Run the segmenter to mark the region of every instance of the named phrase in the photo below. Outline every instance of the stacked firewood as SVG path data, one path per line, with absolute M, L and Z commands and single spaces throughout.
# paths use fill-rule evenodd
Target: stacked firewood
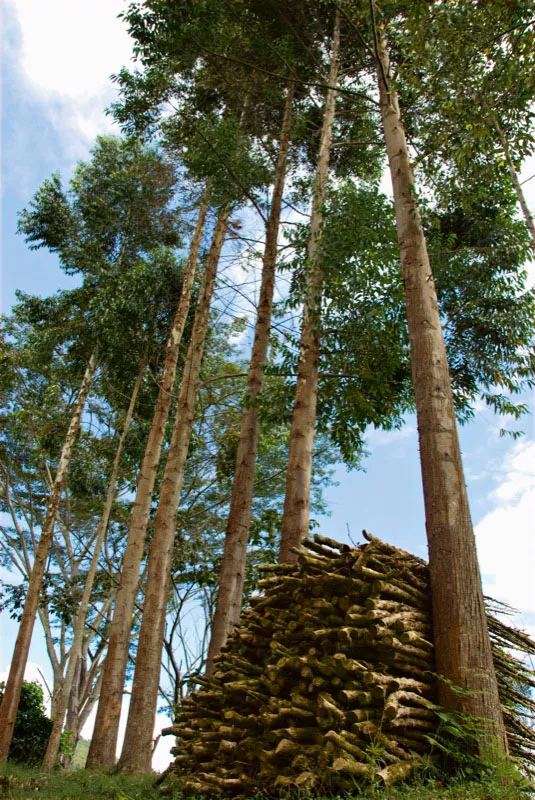
M 222 794 L 281 793 L 297 789 L 337 793 L 354 788 L 356 781 L 380 778 L 388 785 L 405 778 L 431 753 L 439 725 L 433 652 L 427 563 L 366 533 L 367 544 L 354 548 L 317 535 L 300 550 L 298 565 L 269 566 L 259 588 L 262 593 L 252 599 L 239 627 L 234 630 L 211 678 L 199 678 L 200 689 L 186 699 L 175 724 L 165 732 L 176 735 L 175 760 L 167 772 L 163 792 L 172 793 L 174 789 L 206 795 Z M 523 715 L 535 712 L 535 704 L 526 695 L 526 688 L 534 686 L 533 675 L 509 649 L 535 654 L 535 644 L 524 634 L 505 625 L 493 614 L 489 612 L 489 623 L 511 751 L 529 765 L 535 763 L 535 734 Z

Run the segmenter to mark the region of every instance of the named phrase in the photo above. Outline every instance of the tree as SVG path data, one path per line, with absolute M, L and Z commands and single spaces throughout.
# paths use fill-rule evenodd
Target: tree
M 230 629 L 239 619 L 242 601 L 245 559 L 252 509 L 258 433 L 257 402 L 263 386 L 263 370 L 267 359 L 274 289 L 279 228 L 289 146 L 294 94 L 294 85 L 291 81 L 288 88 L 281 131 L 278 157 L 275 174 L 275 182 L 269 217 L 266 224 L 266 239 L 263 260 L 260 292 L 252 353 L 248 369 L 246 393 L 240 426 L 240 436 L 236 454 L 236 462 L 232 494 L 215 612 L 213 618 L 206 670 L 209 675 L 213 667 L 213 659 L 225 642 Z
M 459 708 L 475 717 L 489 720 L 489 735 L 501 750 L 507 750 L 505 733 L 489 639 L 474 536 L 463 472 L 448 365 L 436 295 L 424 234 L 413 190 L 414 183 L 397 95 L 392 78 L 386 40 L 383 33 L 376 55 L 383 127 L 394 192 L 394 204 L 403 272 L 423 481 L 430 568 L 437 670 L 444 680 L 440 682 L 441 701 L 445 708 Z M 451 687 L 458 686 L 467 691 L 461 697 Z
M 322 288 L 322 267 L 317 255 L 323 224 L 323 210 L 327 186 L 332 129 L 335 115 L 336 89 L 328 88 L 326 96 L 312 202 L 305 297 L 296 392 L 293 410 L 284 512 L 282 522 L 279 561 L 283 563 L 293 563 L 295 559 L 292 549 L 298 546 L 308 532 L 310 481 L 312 466 L 312 451 L 316 414 L 320 336 L 320 311 Z M 328 80 L 329 87 L 335 87 L 338 78 L 340 38 L 340 13 L 336 10 Z
M 124 679 L 128 654 L 132 613 L 138 582 L 150 506 L 170 408 L 180 346 L 189 308 L 198 258 L 208 207 L 209 188 L 202 199 L 190 248 L 182 292 L 168 337 L 162 379 L 137 484 L 136 495 L 123 562 L 120 584 L 113 617 L 94 734 L 88 755 L 88 766 L 101 766 L 105 758 L 114 765 L 117 733 L 120 710 L 120 701 Z M 108 719 L 114 708 L 115 727 L 110 727 Z
M 58 509 L 69 463 L 79 429 L 81 416 L 89 391 L 91 380 L 96 367 L 97 353 L 93 351 L 83 378 L 75 407 L 63 445 L 48 505 L 47 512 L 42 528 L 26 596 L 8 679 L 0 708 L 0 761 L 5 761 L 8 756 L 11 740 L 16 722 L 17 712 L 36 614 L 38 607 L 41 587 L 45 573 L 47 556 L 50 548 Z
M 110 138 L 100 138 L 97 143 L 91 163 L 79 165 L 71 182 L 69 194 L 64 194 L 58 175 L 44 182 L 27 210 L 21 213 L 19 228 L 33 248 L 46 247 L 52 252 L 56 252 L 65 271 L 83 275 L 88 298 L 94 297 L 96 288 L 157 245 L 177 243 L 176 212 L 169 205 L 176 179 L 172 165 L 156 152 Z M 63 488 L 92 378 L 97 365 L 98 335 L 88 341 L 91 349 L 78 397 L 63 444 L 35 557 L 7 684 L 1 708 L 0 761 L 7 757 L 44 574 Z
M 75 675 L 82 657 L 82 649 L 85 630 L 87 613 L 100 558 L 100 554 L 107 532 L 113 505 L 116 497 L 118 479 L 124 445 L 129 431 L 146 367 L 147 358 L 144 354 L 129 402 L 115 455 L 108 488 L 101 517 L 98 524 L 91 560 L 85 582 L 80 604 L 73 623 L 73 638 L 65 680 L 56 705 L 52 729 L 43 761 L 43 769 L 52 769 L 55 763 L 60 745 L 62 731 L 71 695 Z

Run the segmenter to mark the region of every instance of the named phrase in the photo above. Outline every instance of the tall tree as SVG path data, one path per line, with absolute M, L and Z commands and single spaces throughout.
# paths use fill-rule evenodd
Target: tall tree
M 47 513 L 43 524 L 31 574 L 6 686 L 0 709 L 0 762 L 7 760 L 15 723 L 29 650 L 48 556 L 61 497 L 69 465 L 79 429 L 81 417 L 90 388 L 97 361 L 97 352 L 93 351 L 84 374 L 76 403 L 62 448 L 48 504 Z
M 382 121 L 394 193 L 394 204 L 404 283 L 425 503 L 433 608 L 435 647 L 438 673 L 445 679 L 439 683 L 441 702 L 447 708 L 457 708 L 489 723 L 489 734 L 500 750 L 507 750 L 505 733 L 489 639 L 478 562 L 459 445 L 448 364 L 435 288 L 423 230 L 414 193 L 414 183 L 399 103 L 391 71 L 386 39 L 381 33 L 376 54 Z M 456 686 L 466 690 L 461 694 L 455 691 Z M 488 746 L 490 742 L 488 734 L 484 743 Z
M 279 561 L 292 563 L 295 559 L 292 548 L 297 547 L 308 534 L 309 504 L 313 441 L 316 416 L 319 354 L 320 346 L 320 315 L 322 284 L 322 266 L 317 256 L 323 223 L 323 213 L 328 177 L 332 130 L 334 122 L 340 41 L 340 12 L 336 10 L 328 79 L 329 88 L 326 95 L 312 202 L 306 283 L 307 287 L 304 308 L 297 382 L 293 413 L 284 510 L 281 532 Z
M 172 165 L 154 150 L 144 149 L 136 143 L 130 144 L 111 138 L 99 138 L 93 152 L 92 160 L 77 167 L 67 194 L 63 191 L 59 177 L 55 175 L 44 183 L 20 218 L 19 228 L 33 249 L 44 247 L 58 254 L 61 266 L 66 272 L 82 274 L 89 299 L 96 295 L 99 286 L 157 245 L 177 242 L 176 213 L 169 205 L 176 179 Z M 98 335 L 87 343 L 91 351 L 78 397 L 62 448 L 37 551 L 9 676 L 0 711 L 0 718 L 3 723 L 0 738 L 0 762 L 7 758 L 47 557 L 51 544 L 62 491 L 78 432 L 83 411 L 97 363 Z
M 281 212 L 290 140 L 294 86 L 291 81 L 287 94 L 279 143 L 279 150 L 270 213 L 266 225 L 266 239 L 263 259 L 261 283 L 252 353 L 248 370 L 246 391 L 240 426 L 240 436 L 237 451 L 233 487 L 215 613 L 213 618 L 206 670 L 209 675 L 213 668 L 213 659 L 220 651 L 226 640 L 229 630 L 239 619 L 242 602 L 245 556 L 249 534 L 254 487 L 258 431 L 257 404 L 263 383 L 263 371 L 266 361 L 269 343 Z
M 166 462 L 148 562 L 146 586 L 133 685 L 124 743 L 118 769 L 130 772 L 149 772 L 151 767 L 153 727 L 158 694 L 164 627 L 168 601 L 173 545 L 176 528 L 176 518 L 193 424 L 201 364 L 208 327 L 210 309 L 219 261 L 231 210 L 228 204 L 219 213 L 206 263 L 194 321 L 192 336 L 185 363 L 171 440 Z
M 82 596 L 73 624 L 73 636 L 66 675 L 56 705 L 52 729 L 42 765 L 44 769 L 52 769 L 56 762 L 65 718 L 71 699 L 71 694 L 76 673 L 80 666 L 87 614 L 99 563 L 101 550 L 107 532 L 113 505 L 117 492 L 117 484 L 124 446 L 131 424 L 137 399 L 147 364 L 147 353 L 144 352 L 124 420 L 115 455 L 102 515 L 99 521 L 90 564 L 85 580 Z
M 129 648 L 132 613 L 136 594 L 150 508 L 171 403 L 181 341 L 189 309 L 192 290 L 208 207 L 210 190 L 208 186 L 201 201 L 195 229 L 191 243 L 182 291 L 168 338 L 161 383 L 145 451 L 138 478 L 136 494 L 122 566 L 121 578 L 115 606 L 96 720 L 87 763 L 88 767 L 101 766 L 114 763 L 123 687 Z

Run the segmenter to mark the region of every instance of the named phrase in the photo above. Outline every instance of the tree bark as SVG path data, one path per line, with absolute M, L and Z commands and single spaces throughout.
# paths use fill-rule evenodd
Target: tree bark
M 240 620 L 246 553 L 250 527 L 256 464 L 258 431 L 257 402 L 263 386 L 263 371 L 268 352 L 275 281 L 278 237 L 290 139 L 293 101 L 295 87 L 292 81 L 288 88 L 283 118 L 270 214 L 266 226 L 266 240 L 263 261 L 261 285 L 252 353 L 247 376 L 246 395 L 241 417 L 240 430 L 230 508 L 221 567 L 215 613 L 212 623 L 206 670 L 207 675 L 213 671 L 213 660 L 224 645 L 231 629 Z
M 508 170 L 517 195 L 518 200 L 531 238 L 531 248 L 535 254 L 535 225 L 534 218 L 529 209 L 510 151 L 509 144 L 496 114 L 489 108 L 492 123 L 497 132 L 501 142 Z
M 437 671 L 445 680 L 439 681 L 440 701 L 443 706 L 486 720 L 500 749 L 508 750 L 489 637 L 475 542 L 461 458 L 449 371 L 435 288 L 425 240 L 414 192 L 414 182 L 397 94 L 390 76 L 388 51 L 385 39 L 381 37 L 377 62 L 377 70 L 383 128 L 393 187 L 396 222 L 404 284 L 419 440 L 429 554 Z M 458 694 L 455 686 L 467 691 Z
M 130 773 L 150 773 L 152 758 L 152 741 L 157 703 L 165 620 L 168 600 L 177 513 L 194 418 L 195 405 L 199 387 L 199 378 L 204 346 L 208 329 L 210 306 L 214 289 L 217 269 L 230 215 L 230 207 L 226 206 L 219 214 L 208 257 L 197 307 L 191 340 L 186 359 L 171 441 L 167 457 L 149 557 L 142 619 L 137 650 L 135 671 L 124 743 L 118 769 Z
M 320 341 L 321 298 L 323 283 L 322 266 L 317 254 L 323 225 L 323 210 L 327 185 L 333 122 L 335 117 L 336 92 L 334 88 L 338 77 L 338 59 L 340 39 L 340 14 L 336 11 L 328 84 L 331 88 L 327 91 L 312 203 L 309 239 L 307 253 L 307 277 L 296 391 L 293 409 L 284 507 L 282 521 L 279 563 L 295 563 L 297 556 L 290 550 L 299 546 L 308 534 L 313 445 L 316 419 Z
M 71 647 L 66 675 L 57 701 L 53 725 L 42 765 L 43 769 L 49 770 L 54 767 L 57 757 L 64 720 L 70 702 L 76 673 L 78 672 L 78 684 L 81 665 L 80 661 L 82 645 L 85 629 L 86 618 L 103 542 L 107 532 L 110 517 L 117 490 L 117 483 L 123 449 L 133 416 L 135 406 L 147 364 L 147 350 L 146 350 L 136 379 L 124 421 L 115 456 L 102 515 L 100 519 L 92 557 L 87 575 L 81 600 L 73 623 L 73 641 Z M 71 707 L 71 713 L 76 717 L 76 709 Z
M 190 249 L 180 301 L 169 334 L 160 388 L 153 419 L 140 471 L 123 561 L 120 581 L 115 604 L 94 731 L 86 764 L 89 769 L 107 768 L 115 764 L 117 741 L 123 690 L 129 651 L 132 616 L 137 589 L 150 508 L 171 402 L 181 340 L 189 309 L 197 262 L 209 201 L 209 188 L 207 185 L 200 206 L 196 226 Z
M 79 431 L 81 419 L 97 363 L 97 353 L 96 348 L 91 355 L 86 368 L 75 407 L 63 445 L 34 561 L 23 611 L 4 695 L 0 708 L 0 764 L 7 760 L 17 713 L 22 685 L 34 626 L 47 559 L 52 542 L 55 524 L 61 500 L 61 496 L 75 444 Z

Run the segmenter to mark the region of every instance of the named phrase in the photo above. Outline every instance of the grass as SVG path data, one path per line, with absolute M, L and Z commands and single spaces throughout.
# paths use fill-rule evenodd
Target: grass
M 61 771 L 46 773 L 37 770 L 10 765 L 0 770 L 0 800 L 32 800 L 33 798 L 41 800 L 155 800 L 159 797 L 158 790 L 154 786 L 155 775 L 129 776 L 108 774 L 83 770 Z
M 33 798 L 43 800 L 156 800 L 160 797 L 154 784 L 155 775 L 131 776 L 118 775 L 114 776 L 99 772 L 80 770 L 46 773 L 37 770 L 10 765 L 0 769 L 0 800 L 29 800 Z M 458 782 L 445 786 L 438 781 L 417 785 L 400 787 L 389 791 L 374 789 L 356 791 L 354 795 L 336 800 L 525 800 L 534 796 L 521 789 L 503 785 L 489 778 L 487 782 Z M 324 800 L 312 795 L 302 796 L 299 800 Z

